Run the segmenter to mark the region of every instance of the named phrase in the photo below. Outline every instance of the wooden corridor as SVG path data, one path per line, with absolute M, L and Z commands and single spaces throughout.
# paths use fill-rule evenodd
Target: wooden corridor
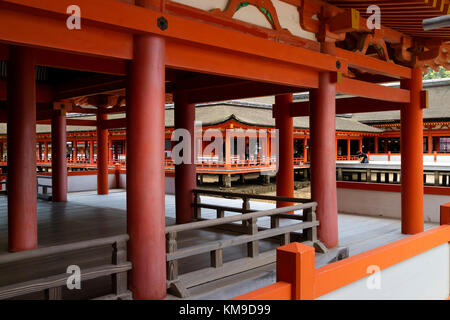
M 54 203 L 38 200 L 38 238 L 39 248 L 74 242 L 118 235 L 126 233 L 125 191 L 121 190 L 113 190 L 108 196 L 100 196 L 92 192 L 71 193 L 67 203 Z M 340 246 L 349 248 L 350 255 L 354 255 L 405 237 L 400 231 L 400 220 L 347 215 L 339 215 Z M 53 258 L 42 260 L 37 259 L 12 265 L 0 266 L 0 287 L 6 284 L 23 281 L 56 273 L 65 273 L 67 266 L 71 264 L 79 265 L 82 269 L 101 263 L 108 263 L 111 257 L 110 248 L 105 247 Z M 252 286 L 264 286 L 274 281 L 274 264 L 260 268 L 190 289 L 191 299 L 215 299 L 230 298 L 250 289 L 240 282 L 248 282 L 250 278 L 259 277 L 261 281 L 253 282 Z M 111 283 L 108 276 L 83 283 L 81 292 L 63 290 L 65 299 L 77 299 L 103 295 L 110 291 Z M 232 238 L 233 234 L 228 234 L 194 230 L 196 231 L 182 233 L 179 243 L 180 248 L 215 240 Z M 0 255 L 7 254 L 7 233 L 6 196 L 0 196 Z M 179 261 L 180 273 L 185 273 L 209 265 L 209 256 L 201 255 Z M 166 225 L 172 225 L 175 221 L 175 197 L 166 195 Z M 247 247 L 243 245 L 228 249 L 223 260 L 237 259 L 246 255 Z M 240 206 L 240 201 L 208 197 L 204 197 L 210 202 L 217 205 Z M 273 209 L 274 205 L 266 202 L 250 201 L 250 207 L 255 210 Z M 278 244 L 269 242 L 261 241 L 260 246 L 261 251 L 273 249 Z M 214 218 L 216 212 L 205 210 L 203 217 Z M 43 298 L 39 295 L 34 294 L 26 298 Z M 265 225 L 268 221 L 261 219 L 258 224 Z M 426 224 L 424 228 L 429 229 L 434 224 Z M 325 263 L 318 258 L 317 263 Z M 167 298 L 174 299 L 173 295 Z

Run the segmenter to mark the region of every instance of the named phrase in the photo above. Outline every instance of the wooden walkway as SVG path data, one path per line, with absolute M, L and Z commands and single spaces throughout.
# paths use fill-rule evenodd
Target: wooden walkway
M 126 193 L 122 190 L 112 190 L 108 196 L 99 196 L 92 192 L 70 193 L 67 203 L 53 203 L 38 199 L 38 235 L 39 247 L 61 244 L 117 235 L 126 233 Z M 400 232 L 400 221 L 392 219 L 347 215 L 339 215 L 340 246 L 349 247 L 351 256 L 405 237 Z M 82 269 L 110 259 L 110 248 L 100 248 L 88 252 L 84 251 L 70 256 L 46 261 L 30 261 L 12 266 L 0 266 L 0 286 L 17 281 L 24 281 L 37 276 L 44 276 L 50 273 L 64 273 L 68 265 L 73 264 L 79 265 Z M 192 289 L 191 298 L 212 299 L 226 299 L 271 283 L 275 278 L 273 265 L 225 279 L 216 281 L 212 284 L 207 284 Z M 225 234 L 208 231 L 185 232 L 179 242 L 180 247 L 203 243 L 209 240 L 227 239 L 235 236 L 230 233 Z M 7 198 L 0 195 L 0 254 L 7 254 Z M 209 265 L 209 255 L 204 257 L 200 256 L 180 262 L 180 271 L 187 272 Z M 174 196 L 166 195 L 166 225 L 174 224 L 175 212 Z M 242 201 L 209 197 L 205 197 L 205 202 L 240 207 Z M 224 257 L 230 260 L 245 256 L 247 247 L 230 248 Z M 110 289 L 107 282 L 100 285 L 98 281 L 85 287 L 86 291 L 95 290 L 98 296 Z M 251 209 L 264 210 L 275 208 L 274 204 L 264 202 L 250 201 Z M 261 251 L 272 249 L 276 244 L 270 242 L 260 243 Z M 216 213 L 205 210 L 202 217 L 214 218 Z M 269 222 L 261 220 L 258 224 L 265 225 Z M 431 228 L 433 224 L 426 224 L 426 228 Z M 70 298 L 71 292 L 63 293 Z

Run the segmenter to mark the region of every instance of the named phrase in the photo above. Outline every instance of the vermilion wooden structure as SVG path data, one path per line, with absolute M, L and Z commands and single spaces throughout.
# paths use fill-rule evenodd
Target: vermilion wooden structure
M 370 112 L 391 107 L 402 110 L 402 142 L 409 148 L 402 156 L 402 214 L 404 234 L 423 231 L 422 135 L 421 109 L 424 105 L 421 92 L 421 69 L 428 67 L 448 66 L 449 30 L 423 32 L 418 30 L 419 20 L 413 8 L 440 15 L 448 12 L 448 1 L 370 1 L 388 9 L 390 20 L 378 30 L 369 28 L 363 13 L 350 8 L 364 8 L 368 1 L 350 1 L 282 0 L 286 11 L 298 14 L 298 24 L 288 26 L 277 1 L 248 0 L 244 2 L 266 12 L 264 25 L 260 26 L 250 18 L 245 21 L 234 19 L 240 1 L 229 1 L 225 8 L 192 7 L 192 1 L 138 0 L 134 1 L 98 0 L 77 0 L 81 13 L 81 30 L 67 28 L 67 8 L 74 2 L 66 0 L 1 0 L 0 5 L 0 60 L 8 60 L 8 78 L 0 84 L 0 97 L 7 102 L 0 116 L 8 122 L 8 204 L 10 251 L 31 249 L 37 247 L 35 166 L 36 162 L 35 121 L 53 119 L 55 135 L 63 135 L 63 114 L 53 111 L 86 112 L 86 106 L 94 106 L 97 114 L 99 157 L 99 190 L 104 190 L 106 147 L 103 131 L 116 125 L 115 120 L 106 120 L 105 113 L 126 110 L 127 144 L 127 210 L 129 241 L 129 259 L 132 263 L 130 287 L 136 299 L 161 299 L 166 295 L 165 268 L 164 208 L 164 111 L 165 93 L 175 93 L 177 114 L 181 117 L 176 126 L 192 131 L 190 104 L 211 101 L 281 94 L 276 104 L 280 111 L 277 121 L 284 137 L 291 137 L 289 117 L 309 114 L 311 118 L 311 141 L 312 199 L 318 203 L 319 237 L 327 247 L 338 245 L 335 175 L 335 113 L 347 110 Z M 195 167 L 182 166 L 177 168 L 177 205 L 188 205 Z M 54 83 L 35 82 L 35 66 L 87 72 L 75 81 L 62 73 L 56 74 Z M 65 170 L 61 161 L 53 161 L 55 180 L 61 187 L 58 199 L 64 200 Z M 311 101 L 307 104 L 290 103 L 288 94 L 311 89 Z M 292 186 L 288 172 L 292 172 L 291 162 L 283 161 L 279 185 L 287 186 L 286 195 Z M 395 79 L 401 79 L 402 88 L 388 88 L 378 83 Z M 353 96 L 336 104 L 335 93 L 343 93 Z M 53 158 L 64 159 L 63 148 L 55 148 Z M 286 144 L 281 159 L 287 159 L 292 149 Z M 178 222 L 188 221 L 188 214 L 179 217 Z M 55 144 L 61 145 L 64 137 L 55 138 Z M 360 98 L 374 103 L 361 104 Z

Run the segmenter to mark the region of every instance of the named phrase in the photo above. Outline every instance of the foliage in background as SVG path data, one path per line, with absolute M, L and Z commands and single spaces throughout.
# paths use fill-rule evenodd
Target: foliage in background
M 426 80 L 431 79 L 435 79 L 450 78 L 450 71 L 448 71 L 442 67 L 439 68 L 441 69 L 437 72 L 431 69 L 430 68 L 428 73 L 424 74 L 423 79 Z

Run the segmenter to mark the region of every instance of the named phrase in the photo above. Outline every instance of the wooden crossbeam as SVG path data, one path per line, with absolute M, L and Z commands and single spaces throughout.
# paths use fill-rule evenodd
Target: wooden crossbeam
M 339 48 L 336 48 L 336 54 L 337 56 L 347 60 L 349 67 L 353 67 L 363 71 L 371 72 L 372 73 L 391 77 L 399 79 L 411 79 L 411 69 L 409 68 L 398 65 L 371 57 L 365 56 L 364 55 Z
M 39 82 L 36 86 L 36 102 L 39 103 L 49 103 L 53 101 L 54 101 L 54 94 L 52 86 L 40 83 Z M 0 80 L 0 101 L 6 101 L 7 99 L 7 85 L 6 80 Z
M 241 82 L 229 85 L 201 90 L 192 91 L 188 93 L 188 97 L 189 103 L 198 103 L 222 101 L 226 100 L 259 97 L 279 94 L 292 93 L 302 91 L 302 89 L 297 87 L 274 85 L 275 84 L 252 82 L 250 81 L 245 83 Z
M 118 118 L 120 119 L 115 119 L 105 120 L 101 122 L 101 127 L 104 129 L 109 129 L 126 128 L 127 124 L 126 118 Z
M 389 87 L 362 81 L 350 79 L 345 77 L 343 77 L 341 81 L 336 84 L 336 92 L 339 93 L 385 101 L 403 103 L 410 103 L 410 92 L 407 90 L 397 88 Z
M 403 103 L 394 102 L 390 102 L 366 98 L 358 97 L 352 97 L 350 98 L 342 98 L 336 99 L 336 114 L 362 113 L 369 112 L 374 112 L 389 111 L 400 110 L 403 104 Z M 309 101 L 303 101 L 301 102 L 294 102 L 290 104 L 290 117 L 296 117 L 309 116 Z

